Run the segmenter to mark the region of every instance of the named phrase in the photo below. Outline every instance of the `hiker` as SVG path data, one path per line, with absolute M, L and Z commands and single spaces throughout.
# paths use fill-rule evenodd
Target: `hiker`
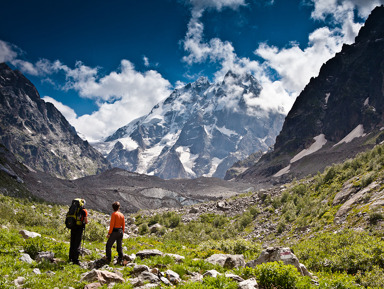
M 78 206 L 76 214 L 76 223 L 71 229 L 70 247 L 69 254 L 69 261 L 76 265 L 80 265 L 79 259 L 81 244 L 83 233 L 85 226 L 88 222 L 88 212 L 84 207 L 86 203 L 84 199 L 75 199 L 72 203 L 73 206 L 75 206 L 75 203 L 78 202 L 77 206 Z
M 114 211 L 111 216 L 109 231 L 107 236 L 108 240 L 106 244 L 106 258 L 108 263 L 112 262 L 111 261 L 111 249 L 116 240 L 117 245 L 118 259 L 118 263 L 121 263 L 123 259 L 122 241 L 125 228 L 125 220 L 124 216 L 120 211 L 120 203 L 117 201 L 111 205 Z

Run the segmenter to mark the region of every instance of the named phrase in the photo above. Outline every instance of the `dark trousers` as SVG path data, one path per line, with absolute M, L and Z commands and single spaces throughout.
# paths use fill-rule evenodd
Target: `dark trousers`
M 113 245 L 115 242 L 116 240 L 117 246 L 118 257 L 121 261 L 123 257 L 122 243 L 123 237 L 123 230 L 121 229 L 114 229 L 109 238 L 106 244 L 106 256 L 108 261 L 110 262 L 111 260 L 111 249 Z
M 75 263 L 73 264 L 78 264 L 79 262 L 79 257 L 81 245 L 83 231 L 83 227 L 81 226 L 77 226 L 73 229 L 71 229 L 70 249 L 69 254 L 69 261 Z

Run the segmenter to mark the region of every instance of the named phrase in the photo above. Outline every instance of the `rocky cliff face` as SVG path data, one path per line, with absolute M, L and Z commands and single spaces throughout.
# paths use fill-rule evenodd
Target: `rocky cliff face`
M 327 165 L 341 161 L 354 155 L 381 140 L 380 132 L 384 124 L 383 116 L 384 110 L 384 6 L 374 9 L 359 33 L 353 45 L 344 45 L 340 53 L 323 65 L 318 77 L 312 79 L 299 96 L 285 120 L 282 131 L 276 139 L 273 152 L 263 156 L 259 162 L 240 176 L 240 178 L 260 180 L 270 179 L 275 180 L 279 179 L 288 180 L 295 176 L 299 177 L 322 170 Z
M 23 163 L 33 169 L 43 171 L 58 177 L 72 179 L 95 174 L 105 170 L 110 167 L 109 162 L 97 151 L 85 141 L 81 139 L 60 112 L 50 103 L 46 103 L 42 100 L 33 84 L 18 71 L 14 71 L 4 63 L 0 63 L 0 142 L 7 148 Z
M 204 77 L 175 91 L 164 101 L 155 106 L 149 114 L 121 128 L 114 134 L 106 139 L 105 143 L 95 145 L 107 156 L 107 158 L 114 166 L 137 172 L 158 176 L 165 179 L 178 178 L 215 177 L 224 178 L 227 169 L 234 163 L 245 158 L 253 152 L 260 150 L 265 151 L 271 146 L 283 123 L 284 115 L 278 112 L 267 112 L 258 107 L 253 107 L 248 104 L 249 100 L 258 97 L 262 88 L 255 78 L 250 75 L 237 75 L 229 71 L 223 81 L 212 84 Z

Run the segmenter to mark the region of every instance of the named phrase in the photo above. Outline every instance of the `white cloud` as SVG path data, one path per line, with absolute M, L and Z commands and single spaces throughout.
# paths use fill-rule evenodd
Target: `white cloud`
M 18 53 L 15 50 L 15 46 L 12 45 L 4 41 L 0 40 L 0 62 L 6 62 L 14 60 L 17 56 Z
M 100 108 L 91 114 L 87 114 L 79 117 L 67 107 L 61 104 L 49 97 L 44 98 L 56 106 L 76 129 L 90 141 L 100 140 L 102 138 L 108 136 L 119 128 L 125 125 L 131 121 L 149 112 L 152 107 L 170 94 L 170 83 L 157 72 L 152 70 L 141 73 L 136 71 L 132 63 L 127 60 L 121 60 L 120 71 L 114 71 L 107 75 L 100 78 L 98 75 L 98 69 L 89 67 L 80 62 L 76 63 L 76 67 L 72 69 L 57 61 L 51 64 L 52 71 L 56 71 L 60 70 L 65 72 L 67 80 L 66 89 L 74 89 L 83 97 L 94 99 Z
M 47 96 L 44 96 L 42 99 L 46 102 L 51 103 L 59 110 L 68 121 L 70 123 L 73 125 L 77 118 L 77 114 L 76 113 L 73 109 L 68 106 L 67 106 L 51 97 Z
M 189 0 L 186 2 L 190 2 L 193 7 L 193 9 L 198 10 L 203 10 L 212 8 L 217 10 L 219 11 L 226 7 L 228 7 L 232 9 L 236 9 L 240 6 L 244 6 L 245 4 L 245 0 Z
M 144 64 L 146 67 L 150 67 L 148 66 L 150 65 L 148 57 L 144 56 L 143 57 Z

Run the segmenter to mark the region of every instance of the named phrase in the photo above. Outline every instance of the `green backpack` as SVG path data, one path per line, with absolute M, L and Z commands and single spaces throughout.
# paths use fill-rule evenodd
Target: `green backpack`
M 65 224 L 68 229 L 72 229 L 76 227 L 77 226 L 84 224 L 83 223 L 81 219 L 81 211 L 83 208 L 85 203 L 84 199 L 77 198 L 73 200 L 71 205 L 66 215 Z

